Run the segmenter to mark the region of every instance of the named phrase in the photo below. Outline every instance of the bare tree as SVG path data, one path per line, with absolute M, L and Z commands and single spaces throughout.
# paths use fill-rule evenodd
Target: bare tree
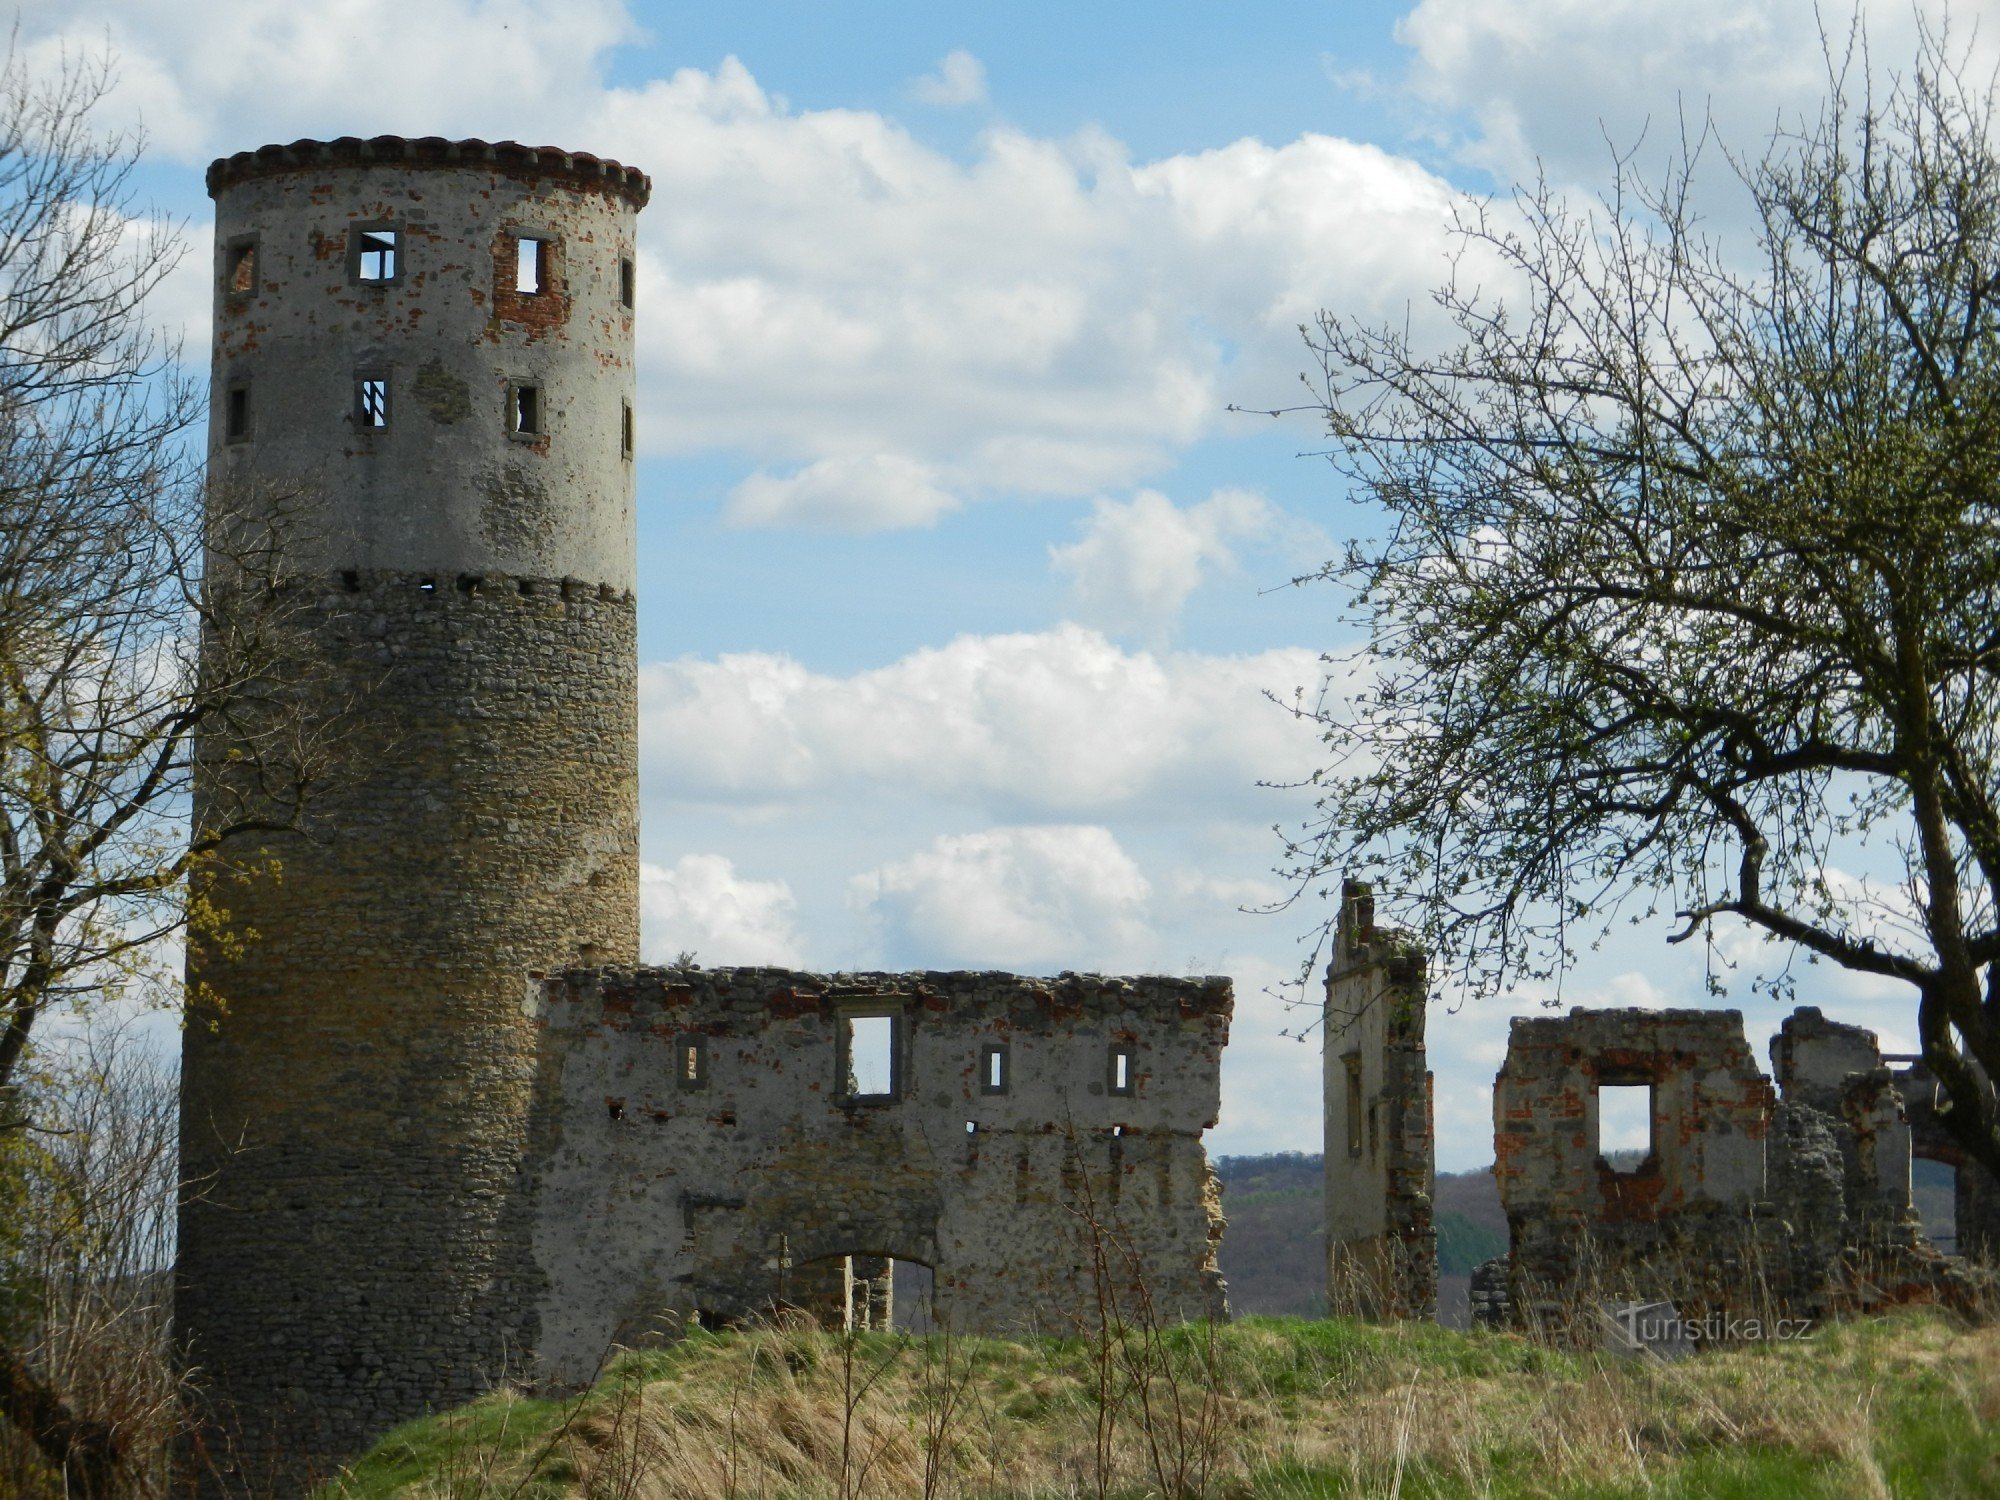
M 1677 941 L 1739 921 L 1796 953 L 1909 985 L 1926 1060 L 1949 1094 L 1951 1131 L 1973 1156 L 2000 1173 L 2000 653 L 2000 169 L 1993 85 L 1968 86 L 1944 37 L 1929 35 L 1906 76 L 1873 82 L 1860 36 L 1828 51 L 1830 92 L 1819 118 L 1777 131 L 1759 160 L 1737 160 L 1693 134 L 1672 171 L 1650 183 L 1623 161 L 1605 198 L 1577 209 L 1544 184 L 1463 219 L 1460 273 L 1436 298 L 1456 327 L 1456 347 L 1432 355 L 1403 333 L 1324 315 L 1313 331 L 1337 465 L 1386 517 L 1318 576 L 1352 587 L 1370 686 L 1317 713 L 1334 754 L 1315 821 L 1291 842 L 1291 871 L 1306 888 L 1345 868 L 1374 874 L 1473 993 L 1556 975 L 1635 907 L 1678 911 Z M 1748 193 L 1755 244 L 1722 242 L 1695 211 L 1694 184 L 1719 176 Z M 1526 291 L 1503 303 L 1470 279 Z
M 0 1144 L 31 1141 L 58 1127 L 36 1113 L 63 1100 L 32 1082 L 36 1028 L 58 1007 L 90 1009 L 124 997 L 180 998 L 175 933 L 230 942 L 216 904 L 228 887 L 218 849 L 232 832 L 293 825 L 323 762 L 324 735 L 291 707 L 314 660 L 296 623 L 309 591 L 290 587 L 269 518 L 281 502 L 268 495 L 240 508 L 204 495 L 196 428 L 206 385 L 181 370 L 178 345 L 146 321 L 146 302 L 187 252 L 178 225 L 134 208 L 131 178 L 142 144 L 134 135 L 100 132 L 92 118 L 111 84 L 108 61 L 81 58 L 40 79 L 13 53 L 0 70 Z M 44 1324 L 11 1328 L 0 1377 L 0 1412 L 27 1431 L 75 1485 L 100 1494 L 112 1455 L 106 1430 L 75 1408 Z M 201 826 L 190 827 L 196 734 L 229 762 L 204 779 Z

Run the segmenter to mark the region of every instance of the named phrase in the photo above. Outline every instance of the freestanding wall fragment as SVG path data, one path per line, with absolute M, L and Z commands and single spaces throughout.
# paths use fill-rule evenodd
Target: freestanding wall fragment
M 831 1321 L 890 1314 L 884 1263 L 893 1259 L 933 1268 L 932 1306 L 906 1308 L 958 1333 L 1086 1333 L 1104 1316 L 1133 1327 L 1226 1315 L 1216 1251 L 1223 1227 L 1217 1184 L 1199 1140 L 1219 1110 L 1219 1064 L 1233 1006 L 1229 980 L 1067 974 L 1043 980 L 996 973 L 806 974 L 783 970 L 674 968 L 569 973 L 547 982 L 537 1012 L 546 1029 L 535 1245 L 548 1274 L 538 1314 L 543 1368 L 559 1378 L 586 1378 L 605 1349 L 799 1306 Z
M 338 733 L 339 761 L 306 831 L 237 840 L 234 857 L 280 861 L 282 878 L 213 886 L 243 946 L 198 952 L 190 976 L 218 1002 L 193 1015 L 185 1037 L 177 1328 L 248 1484 L 292 1489 L 401 1420 L 481 1392 L 537 1346 L 540 1297 L 524 1171 L 537 1042 L 527 971 L 637 958 L 637 809 L 632 456 L 634 227 L 650 187 L 642 174 L 586 156 L 482 142 L 380 138 L 270 147 L 215 162 L 207 180 L 216 204 L 211 523 L 224 541 L 280 534 L 322 667 L 308 715 Z M 233 791 L 230 755 L 254 744 L 206 742 L 195 818 Z
M 1510 1231 L 1513 1308 L 1561 1321 L 1572 1313 L 1570 1298 L 1607 1293 L 1676 1298 L 1701 1287 L 1743 1287 L 1749 1281 L 1753 1211 L 1765 1197 L 1765 1144 L 1773 1108 L 1773 1093 L 1744 1040 L 1742 1015 L 1735 1010 L 1578 1010 L 1565 1017 L 1514 1018 L 1494 1094 L 1496 1176 Z M 1610 1087 L 1644 1090 L 1650 1138 L 1637 1164 L 1618 1166 L 1600 1139 L 1600 1096 Z
M 1426 955 L 1403 933 L 1375 926 L 1373 897 L 1365 883 L 1346 880 L 1327 977 L 1324 1019 L 1324 1154 L 1329 1306 L 1335 1311 L 1374 1317 L 1428 1320 L 1435 1316 L 1437 1263 L 1432 1201 L 1435 1189 L 1432 1080 L 1426 1064 L 1425 1025 L 1428 987 Z

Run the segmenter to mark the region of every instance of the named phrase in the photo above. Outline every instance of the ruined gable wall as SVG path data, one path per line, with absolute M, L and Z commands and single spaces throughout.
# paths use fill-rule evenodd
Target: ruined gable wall
M 1432 1092 L 1425 1047 L 1425 1009 L 1429 994 L 1425 956 L 1403 933 L 1375 926 L 1372 894 L 1363 882 L 1344 881 L 1342 903 L 1327 980 L 1323 1030 L 1325 1207 L 1329 1306 L 1370 1315 L 1427 1319 L 1435 1314 L 1436 1282 Z
M 781 970 L 673 968 L 571 973 L 549 980 L 534 999 L 541 1038 L 534 1248 L 544 1287 L 539 1313 L 541 1370 L 557 1379 L 584 1379 L 608 1345 L 668 1332 L 690 1318 L 724 1322 L 804 1300 L 813 1264 L 848 1255 L 889 1256 L 933 1266 L 938 1322 L 961 1331 L 1069 1330 L 1093 1313 L 1095 1259 L 1107 1267 L 1107 1291 L 1132 1308 L 1140 1288 L 1165 1320 L 1225 1312 L 1215 1252 L 1222 1228 L 1217 1189 L 1199 1138 L 1219 1112 L 1219 1063 L 1233 1005 L 1229 980 L 944 973 L 814 975 Z M 896 1097 L 848 1098 L 841 1063 L 842 1015 L 890 1012 L 901 1018 Z M 986 1090 L 985 1048 L 1005 1047 L 1005 1091 Z M 1112 1048 L 1128 1048 L 1130 1093 L 1116 1093 Z M 679 1074 L 698 1045 L 701 1077 L 691 1085 Z
M 1579 1282 L 1598 1258 L 1625 1265 L 1673 1250 L 1725 1264 L 1738 1248 L 1707 1232 L 1713 1221 L 1734 1220 L 1765 1195 L 1765 1146 L 1773 1105 L 1772 1091 L 1744 1040 L 1741 1013 L 1734 1011 L 1573 1010 L 1567 1017 L 1516 1018 L 1511 1024 L 1507 1059 L 1495 1083 L 1496 1176 L 1509 1222 L 1517 1305 Z M 1616 1172 L 1599 1153 L 1598 1091 L 1602 1086 L 1643 1084 L 1653 1089 L 1653 1149 L 1636 1170 Z

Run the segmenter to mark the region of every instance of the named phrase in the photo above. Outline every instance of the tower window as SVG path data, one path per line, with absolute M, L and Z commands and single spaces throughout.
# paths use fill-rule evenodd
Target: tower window
M 1109 1091 L 1112 1095 L 1127 1096 L 1135 1094 L 1134 1047 L 1127 1043 L 1114 1043 L 1110 1048 L 1108 1060 L 1107 1081 Z
M 257 241 L 255 236 L 245 236 L 231 241 L 225 250 L 223 280 L 223 288 L 226 296 L 233 298 L 247 296 L 255 292 L 257 285 Z
M 635 302 L 636 278 L 634 261 L 629 257 L 623 257 L 619 263 L 619 292 L 621 305 L 628 309 L 634 308 Z
M 238 382 L 227 387 L 225 395 L 224 420 L 224 433 L 226 441 L 233 443 L 245 441 L 250 437 L 251 423 L 250 390 L 247 382 Z
M 1009 1073 L 1010 1059 L 1008 1046 L 1004 1044 L 984 1044 L 981 1049 L 979 1091 L 983 1095 L 1003 1095 L 1008 1092 L 1010 1082 Z
M 385 376 L 367 375 L 356 378 L 354 420 L 362 429 L 377 430 L 387 429 L 389 423 L 389 382 Z
M 542 293 L 546 288 L 547 273 L 546 240 L 523 236 L 516 240 L 516 276 L 515 289 L 518 293 L 532 295 Z
M 621 421 L 620 434 L 621 456 L 627 459 L 633 458 L 635 451 L 634 414 L 630 401 L 624 401 L 621 406 Z
M 396 278 L 398 267 L 399 231 L 387 226 L 357 227 L 353 232 L 352 251 L 352 270 L 355 279 L 361 282 L 379 284 L 391 282 Z
M 512 437 L 529 438 L 540 436 L 544 431 L 544 406 L 541 388 L 536 383 L 516 382 L 509 385 L 507 404 L 507 430 Z

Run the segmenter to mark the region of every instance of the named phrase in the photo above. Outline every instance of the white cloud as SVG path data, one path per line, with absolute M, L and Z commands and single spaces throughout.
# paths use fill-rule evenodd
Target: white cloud
M 1188 804 L 1217 817 L 1232 807 L 1262 819 L 1272 812 L 1254 783 L 1305 774 L 1319 749 L 1312 729 L 1262 696 L 1316 690 L 1324 670 L 1316 652 L 1291 647 L 1244 656 L 1125 651 L 1091 630 L 1067 624 L 1045 632 L 959 638 L 884 666 L 842 677 L 813 673 L 789 657 L 754 652 L 650 664 L 641 670 L 641 734 L 647 784 L 678 798 L 750 801 L 790 798 L 868 782 L 901 796 L 915 790 L 1058 814 L 1113 808 L 1170 816 Z
M 644 956 L 648 962 L 663 962 L 682 951 L 691 951 L 705 965 L 738 964 L 798 967 L 806 963 L 796 927 L 796 903 L 787 882 L 745 879 L 737 874 L 730 859 L 709 853 L 684 855 L 670 868 L 648 863 L 642 865 L 640 893 Z
M 825 459 L 790 475 L 776 476 L 760 471 L 743 480 L 730 495 L 723 515 L 729 524 L 744 527 L 793 525 L 814 529 L 861 532 L 930 525 L 959 502 L 935 483 L 935 471 L 928 465 L 900 455 L 880 454 L 867 457 Z
M 919 142 L 893 120 L 865 110 L 794 110 L 735 60 L 629 86 L 606 86 L 605 59 L 634 29 L 619 0 L 581 0 L 558 11 L 523 0 L 440 0 L 413 8 L 381 0 L 239 0 L 223 43 L 203 11 L 116 0 L 41 1 L 27 9 L 23 45 L 33 54 L 110 39 L 124 79 L 111 113 L 143 112 L 166 153 L 190 161 L 279 139 L 353 131 L 525 137 L 626 159 L 653 174 L 655 207 L 641 219 L 641 399 L 650 452 L 736 451 L 766 470 L 737 498 L 738 519 L 761 504 L 773 524 L 906 525 L 954 499 L 1010 494 L 1088 495 L 1141 482 L 1226 418 L 1225 405 L 1282 402 L 1304 360 L 1295 329 L 1325 303 L 1398 319 L 1442 276 L 1447 186 L 1415 164 L 1351 142 L 1310 135 L 1277 147 L 1252 141 L 1140 165 L 1100 129 L 1057 140 L 994 127 L 964 162 Z M 870 463 L 893 467 L 898 505 L 855 504 L 855 480 Z M 966 94 L 978 64 L 954 54 L 933 82 Z
M 1646 0 L 1424 0 L 1397 25 L 1397 38 L 1413 50 L 1410 85 L 1431 106 L 1470 118 L 1471 134 L 1459 144 L 1462 156 L 1508 181 L 1532 178 L 1540 161 L 1557 180 L 1601 184 L 1609 174 L 1613 148 L 1628 150 L 1646 133 L 1641 167 L 1679 148 L 1682 113 L 1696 130 L 1711 112 L 1728 146 L 1755 158 L 1777 123 L 1815 114 L 1829 83 L 1812 7 L 1801 0 L 1686 0 L 1669 8 Z M 1918 24 L 1940 22 L 1947 0 L 1864 0 L 1860 7 L 1878 69 L 1906 68 L 1915 55 Z M 2000 56 L 2000 39 L 1989 29 L 1978 40 L 1968 78 L 1987 77 Z M 1845 48 L 1847 5 L 1819 10 L 1835 50 Z M 1956 44 L 1967 42 L 1969 10 L 1961 4 Z
M 957 49 L 942 58 L 936 72 L 919 78 L 911 85 L 911 96 L 921 103 L 943 107 L 956 107 L 986 103 L 988 98 L 985 69 L 978 59 L 964 49 Z
M 1264 537 L 1280 524 L 1280 512 L 1261 496 L 1244 490 L 1223 489 L 1196 505 L 1180 508 L 1158 491 L 1140 491 L 1127 503 L 1098 499 L 1079 542 L 1049 548 L 1053 566 L 1070 577 L 1074 601 L 1083 620 L 1114 630 L 1138 629 L 1152 636 L 1164 635 L 1184 604 L 1209 573 L 1235 565 L 1234 542 Z
M 185 162 L 293 138 L 359 132 L 557 138 L 599 91 L 601 59 L 610 48 L 637 35 L 623 0 L 568 0 L 558 8 L 525 0 L 428 0 L 417 6 L 394 0 L 231 0 L 225 17 L 199 5 L 164 6 L 140 0 L 30 0 L 21 10 L 23 56 L 31 69 L 46 72 L 62 54 L 102 55 L 108 43 L 120 84 L 105 106 L 104 121 L 143 119 L 153 148 Z
M 1334 299 L 1363 314 L 1399 317 L 1442 276 L 1448 187 L 1413 164 L 1349 142 L 1311 135 L 1277 148 L 1246 140 L 1222 150 L 1137 166 L 1100 131 L 1056 141 L 996 127 L 966 163 L 929 148 L 884 116 L 850 110 L 790 111 L 733 59 L 711 73 L 692 71 L 608 96 L 585 138 L 653 173 L 657 208 L 642 221 L 642 376 L 652 432 L 672 452 L 731 446 L 777 469 L 900 454 L 941 492 L 969 499 L 998 492 L 1079 495 L 1131 485 L 1218 424 L 1230 399 L 1282 401 L 1303 362 L 1296 326 Z
M 1059 966 L 1115 970 L 1140 964 L 1155 942 L 1145 914 L 1151 888 L 1136 864 L 1107 829 L 1094 826 L 1001 827 L 937 839 L 926 849 L 853 878 L 851 899 L 879 924 L 889 963 L 913 962 L 1034 971 Z

